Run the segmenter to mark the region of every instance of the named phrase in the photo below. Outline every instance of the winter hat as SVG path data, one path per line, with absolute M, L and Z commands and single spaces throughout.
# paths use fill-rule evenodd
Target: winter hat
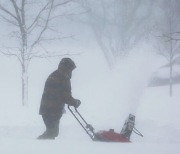
M 76 68 L 76 66 L 73 60 L 69 58 L 63 58 L 60 62 L 58 68 L 58 69 L 62 68 L 66 68 L 67 69 L 72 70 Z

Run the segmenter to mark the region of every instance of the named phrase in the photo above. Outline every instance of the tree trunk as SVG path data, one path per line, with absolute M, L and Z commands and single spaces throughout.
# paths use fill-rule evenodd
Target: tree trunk
M 169 76 L 170 74 L 169 79 L 169 87 L 170 85 L 169 89 L 169 93 L 170 97 L 172 97 L 172 93 L 173 89 L 172 85 L 173 83 L 173 43 L 171 39 L 170 44 L 170 70 L 169 74 L 170 72 Z M 172 28 L 171 25 L 171 21 L 170 23 L 170 30 L 172 33 L 172 29 L 171 31 Z
M 169 83 L 169 94 L 172 98 L 173 88 L 173 78 L 172 73 L 173 69 L 172 62 L 170 62 L 170 70 L 169 74 L 170 72 Z
M 24 64 L 28 62 L 25 62 L 22 67 L 22 104 L 23 106 L 27 106 L 28 104 L 28 69 L 27 64 Z

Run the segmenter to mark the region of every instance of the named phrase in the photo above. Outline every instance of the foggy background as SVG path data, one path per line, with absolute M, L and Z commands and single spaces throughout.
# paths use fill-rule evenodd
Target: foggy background
M 82 71 L 89 72 L 89 77 L 103 69 L 111 70 L 109 74 L 116 68 L 121 65 L 121 62 L 126 60 L 133 55 L 144 54 L 155 57 L 154 62 L 158 57 L 158 61 L 164 60 L 164 69 L 160 68 L 156 73 L 163 71 L 167 80 L 161 84 L 167 85 L 173 82 L 173 78 L 179 78 L 179 72 L 177 71 L 179 64 L 179 0 L 158 0 L 154 1 L 130 0 L 126 1 L 120 0 L 101 0 L 97 1 L 79 0 L 72 0 L 68 1 L 53 1 L 53 5 L 62 4 L 53 10 L 51 14 L 53 20 L 49 20 L 48 27 L 42 36 L 42 40 L 34 49 L 34 54 L 38 56 L 29 61 L 25 74 L 29 77 L 26 82 L 29 92 L 28 99 L 32 99 L 38 93 L 32 94 L 35 89 L 40 88 L 39 91 L 42 91 L 43 84 L 46 78 L 51 71 L 56 69 L 59 62 L 62 57 L 71 57 L 76 61 L 79 70 L 84 66 Z M 11 15 L 8 14 L 3 10 L 6 9 L 14 14 L 16 12 L 13 8 L 12 2 L 1 0 L 1 7 L 1 56 L 2 84 L 1 89 L 4 99 L 16 100 L 21 104 L 22 83 L 21 78 L 23 77 L 22 68 L 17 59 L 14 55 L 21 57 L 18 50 L 22 47 L 22 42 L 19 29 Z M 42 7 L 51 1 L 25 1 L 26 28 L 32 23 Z M 39 26 L 35 27 L 33 33 L 27 33 L 27 40 L 29 45 L 38 37 L 39 27 L 43 27 L 43 22 L 40 17 L 38 22 Z M 38 100 L 31 100 L 26 104 L 30 105 L 34 104 Z M 156 85 L 161 82 L 161 78 L 155 77 L 158 83 L 153 83 Z M 48 13 L 43 13 L 42 19 L 46 17 Z M 21 1 L 17 1 L 17 5 L 21 5 Z M 50 53 L 43 57 L 43 53 Z M 160 67 L 157 63 L 157 68 Z M 10 95 L 12 97 L 6 97 Z

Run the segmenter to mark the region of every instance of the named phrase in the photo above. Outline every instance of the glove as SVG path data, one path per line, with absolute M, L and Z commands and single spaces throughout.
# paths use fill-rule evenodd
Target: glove
M 80 106 L 81 102 L 80 100 L 75 100 L 74 105 L 75 108 L 78 108 Z

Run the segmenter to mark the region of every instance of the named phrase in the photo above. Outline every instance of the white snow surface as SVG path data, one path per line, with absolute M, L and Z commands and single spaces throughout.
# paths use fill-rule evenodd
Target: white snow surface
M 133 133 L 131 137 L 131 143 L 93 142 L 88 136 L 66 108 L 66 112 L 63 116 L 60 122 L 60 133 L 56 140 L 39 140 L 35 139 L 46 130 L 41 117 L 38 113 L 41 97 L 43 91 L 44 83 L 48 75 L 57 68 L 60 59 L 48 61 L 39 60 L 32 62 L 29 72 L 29 105 L 24 108 L 21 104 L 20 70 L 16 62 L 12 59 L 1 58 L 1 84 L 0 91 L 1 95 L 0 108 L 0 153 L 3 154 L 90 154 L 179 154 L 180 152 L 180 101 L 180 85 L 174 85 L 173 90 L 173 97 L 168 97 L 168 86 L 150 88 L 146 86 L 152 74 L 161 63 L 159 59 L 152 54 L 141 52 L 137 55 L 132 55 L 127 59 L 120 62 L 113 70 L 109 70 L 101 54 L 93 52 L 88 52 L 78 56 L 71 57 L 75 62 L 78 68 L 73 72 L 72 83 L 72 94 L 74 98 L 80 99 L 82 103 L 78 110 L 90 124 L 94 125 L 95 131 L 113 129 L 119 133 L 126 119 L 130 112 L 136 116 L 136 127 L 144 136 L 143 138 Z

